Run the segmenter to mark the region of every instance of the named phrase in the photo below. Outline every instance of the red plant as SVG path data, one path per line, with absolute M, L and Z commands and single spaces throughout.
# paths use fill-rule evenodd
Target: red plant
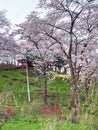
M 7 115 L 9 116 L 13 116 L 14 112 L 11 104 L 9 102 L 7 109 Z
M 61 111 L 59 107 L 58 103 L 55 103 L 55 107 L 54 108 L 56 115 L 60 115 L 60 111 Z
M 58 103 L 55 103 L 54 109 L 54 113 L 55 112 L 57 117 L 61 120 L 66 120 L 66 116 L 64 115 L 62 115 L 60 114 L 61 110 Z M 44 107 L 46 108 L 41 108 L 41 110 L 44 116 L 45 115 L 48 119 L 49 115 L 52 115 L 52 108 Z

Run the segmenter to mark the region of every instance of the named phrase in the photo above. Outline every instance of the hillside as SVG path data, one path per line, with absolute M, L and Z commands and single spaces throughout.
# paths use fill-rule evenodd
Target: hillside
M 38 79 L 35 77 L 29 77 L 30 85 L 31 101 L 32 102 L 28 103 L 27 96 L 27 86 L 26 81 L 25 70 L 15 70 L 11 71 L 2 71 L 0 74 L 0 106 L 1 110 L 0 111 L 0 116 L 2 113 L 2 111 L 8 111 L 10 106 L 10 115 L 8 115 L 2 128 L 2 130 L 14 130 L 12 129 L 19 130 L 47 130 L 97 130 L 98 128 L 98 123 L 97 125 L 98 119 L 98 97 L 92 93 L 92 97 L 90 101 L 92 103 L 88 106 L 85 106 L 83 99 L 84 96 L 82 96 L 82 102 L 83 108 L 81 112 L 81 116 L 79 118 L 79 124 L 72 124 L 70 120 L 71 107 L 70 104 L 70 82 L 65 80 L 59 79 L 55 79 L 54 81 L 53 77 L 50 77 L 48 83 L 48 105 L 44 105 L 43 102 L 43 80 L 41 80 L 41 87 L 38 87 Z M 58 103 L 60 110 L 60 114 L 67 117 L 65 118 L 68 120 L 59 119 L 56 114 L 55 111 L 54 106 L 55 108 L 55 103 Z M 47 114 L 43 113 L 42 108 L 49 111 Z M 52 110 L 51 114 L 50 112 L 50 107 Z M 33 72 L 30 69 L 30 73 Z M 2 125 L 2 120 L 1 123 Z

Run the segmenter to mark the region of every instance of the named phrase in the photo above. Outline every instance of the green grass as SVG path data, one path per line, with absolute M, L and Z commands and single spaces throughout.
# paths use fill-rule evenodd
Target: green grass
M 30 129 L 35 130 L 39 129 L 42 130 L 52 130 L 50 129 L 55 130 L 96 130 L 98 129 L 94 128 L 86 123 L 86 122 L 83 124 L 82 125 L 83 121 L 81 124 L 72 124 L 69 120 L 63 121 L 65 120 L 60 121 L 55 117 L 51 117 L 47 119 L 43 118 L 45 117 L 41 118 L 39 117 L 38 119 L 34 118 L 36 119 L 29 120 L 24 117 L 25 118 L 23 118 L 20 120 L 9 121 L 3 126 L 3 130 L 15 130 L 13 129 L 18 130 L 30 130 L 28 129 L 32 130 Z
M 70 82 L 68 81 L 59 79 L 51 80 L 51 82 L 48 82 L 48 102 L 50 105 L 47 107 L 54 107 L 50 104 L 58 102 L 61 109 L 61 113 L 62 115 L 66 115 L 67 119 L 68 120 L 59 120 L 56 116 L 54 112 L 52 116 L 46 117 L 42 114 L 41 109 L 42 107 L 46 107 L 43 103 L 43 79 L 41 82 L 42 87 L 38 87 L 37 84 L 38 79 L 35 77 L 29 77 L 30 85 L 31 101 L 32 102 L 28 103 L 27 96 L 27 87 L 26 80 L 25 71 L 20 70 L 14 71 L 4 71 L 0 73 L 0 106 L 1 110 L 6 110 L 7 108 L 7 104 L 11 102 L 13 109 L 15 113 L 14 117 L 9 117 L 6 121 L 4 125 L 2 130 L 98 130 L 98 124 L 97 126 L 98 118 L 98 101 L 96 96 L 93 96 L 93 97 L 89 106 L 90 107 L 87 107 L 83 106 L 82 112 L 80 117 L 79 118 L 79 124 L 72 124 L 70 120 L 71 115 L 70 98 Z M 85 113 L 88 112 L 88 119 L 85 118 Z

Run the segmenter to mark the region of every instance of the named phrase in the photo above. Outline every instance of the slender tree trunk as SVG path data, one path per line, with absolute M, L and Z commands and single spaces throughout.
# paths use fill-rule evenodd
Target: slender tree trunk
M 41 77 L 40 76 L 36 76 L 38 77 L 38 86 L 40 89 L 41 85 Z
M 43 65 L 43 70 L 44 82 L 44 88 L 43 101 L 46 105 L 47 103 L 47 76 L 46 71 L 47 67 L 45 63 Z
M 75 73 L 71 60 L 69 60 L 69 64 L 71 75 L 72 82 L 71 85 L 71 100 L 72 114 L 71 119 L 72 123 L 78 123 L 78 110 L 77 112 L 78 108 L 78 104 L 80 103 L 77 102 L 78 98 L 77 93 L 78 92 L 77 89 L 77 83 L 78 77 L 76 77 Z
M 72 88 L 71 96 L 71 100 L 72 112 L 72 118 L 71 116 L 72 123 L 77 123 L 78 122 L 77 115 L 77 107 L 76 100 L 77 102 L 76 97 L 76 90 L 73 86 Z
M 45 73 L 44 78 L 44 91 L 43 100 L 46 105 L 47 103 L 47 77 Z

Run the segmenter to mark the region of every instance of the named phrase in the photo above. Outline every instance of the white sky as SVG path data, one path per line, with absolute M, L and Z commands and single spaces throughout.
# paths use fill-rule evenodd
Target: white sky
M 30 12 L 34 10 L 34 9 L 37 5 L 39 0 L 0 0 L 0 10 L 7 10 L 7 13 L 6 13 L 8 20 L 9 18 L 12 24 L 16 24 L 20 23 L 24 21 L 26 16 L 29 14 L 30 14 Z

